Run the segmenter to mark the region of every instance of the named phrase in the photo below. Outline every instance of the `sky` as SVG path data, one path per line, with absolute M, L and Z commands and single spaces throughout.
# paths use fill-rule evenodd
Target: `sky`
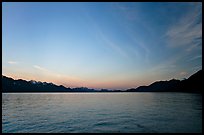
M 15 79 L 20 79 L 50 82 L 67 87 L 85 87 L 99 89 L 103 88 L 110 89 L 120 89 L 135 88 L 142 85 L 148 85 L 158 80 L 182 79 L 186 78 L 198 71 L 202 69 L 202 3 L 196 2 L 126 2 L 96 2 L 98 3 L 69 2 L 65 3 L 61 2 L 57 3 L 29 2 L 2 2 L 2 74 Z

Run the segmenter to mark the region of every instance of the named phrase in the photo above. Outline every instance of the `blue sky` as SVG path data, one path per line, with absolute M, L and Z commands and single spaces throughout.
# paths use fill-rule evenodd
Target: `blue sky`
M 93 88 L 125 89 L 135 87 L 142 85 L 148 85 L 153 82 L 159 80 L 168 80 L 173 78 L 180 79 L 186 78 L 202 68 L 202 3 L 193 2 L 179 3 L 174 2 L 170 3 L 166 2 L 140 2 L 118 3 L 114 2 L 90 3 L 73 3 L 69 2 L 65 3 L 34 3 L 30 2 L 28 3 L 18 2 L 20 3 L 3 2 L 2 19 L 2 69 L 3 75 L 9 76 L 16 79 L 20 78 L 28 80 L 34 80 L 50 82 L 64 85 L 68 87 L 79 87 L 83 86 Z

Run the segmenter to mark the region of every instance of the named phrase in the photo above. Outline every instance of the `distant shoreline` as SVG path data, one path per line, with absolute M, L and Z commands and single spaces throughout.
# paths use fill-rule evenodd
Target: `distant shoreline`
M 98 90 L 92 89 L 85 87 L 68 88 L 61 85 L 59 86 L 52 83 L 43 82 L 39 82 L 31 80 L 32 81 L 26 81 L 21 79 L 15 80 L 11 78 L 2 75 L 2 92 L 5 93 L 25 93 L 23 92 L 30 93 L 42 93 L 40 92 L 47 93 L 59 93 L 63 92 L 68 93 L 77 93 L 75 92 L 82 93 L 94 93 L 92 92 L 99 93 L 115 93 L 122 92 L 120 93 L 129 92 L 175 92 L 196 93 L 202 93 L 203 88 L 204 89 L 202 80 L 203 76 L 203 71 L 201 70 L 194 74 L 189 77 L 189 78 L 184 80 L 180 80 L 172 79 L 168 81 L 158 81 L 151 84 L 147 86 L 140 86 L 136 88 L 132 88 L 124 90 L 116 89 L 117 90 L 106 89 L 102 89 Z

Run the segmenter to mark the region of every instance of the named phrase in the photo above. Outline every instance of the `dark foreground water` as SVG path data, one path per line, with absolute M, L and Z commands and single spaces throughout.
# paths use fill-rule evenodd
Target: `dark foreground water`
M 41 93 L 29 94 L 25 93 L 23 94 L 2 94 L 2 133 L 11 132 L 66 132 L 64 133 L 73 132 L 79 132 L 83 133 L 90 132 L 104 133 L 115 132 L 120 132 L 124 133 L 133 132 L 147 133 L 164 132 L 171 132 L 175 133 L 179 132 L 183 132 L 187 133 L 192 132 L 202 132 L 202 94 L 178 93 L 49 93 Z

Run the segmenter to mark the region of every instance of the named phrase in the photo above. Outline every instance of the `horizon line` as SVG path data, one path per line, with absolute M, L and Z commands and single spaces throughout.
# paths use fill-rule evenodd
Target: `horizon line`
M 181 79 L 177 79 L 173 78 L 168 80 L 158 80 L 154 81 L 148 85 L 142 85 L 135 87 L 128 88 L 122 89 L 114 89 L 100 88 L 92 88 L 84 86 L 76 87 L 67 87 L 61 84 L 57 84 L 52 82 L 46 82 L 45 80 L 45 82 L 34 80 L 28 80 L 21 78 L 15 79 L 9 76 L 3 75 L 2 73 L 2 78 L 4 76 L 8 78 L 12 78 L 14 80 L 23 80 L 29 82 L 30 81 L 34 81 L 44 83 L 51 83 L 57 86 L 62 86 L 66 88 L 72 88 L 70 89 L 79 88 L 85 88 L 97 90 L 103 90 L 101 89 L 110 90 L 122 90 L 123 91 L 124 90 L 133 89 L 137 88 L 141 86 L 148 86 L 156 82 L 165 81 L 175 80 L 179 80 L 179 81 L 187 79 L 194 74 L 190 75 L 188 78 Z M 193 74 L 198 73 L 196 72 L 203 70 L 201 69 L 197 71 Z

